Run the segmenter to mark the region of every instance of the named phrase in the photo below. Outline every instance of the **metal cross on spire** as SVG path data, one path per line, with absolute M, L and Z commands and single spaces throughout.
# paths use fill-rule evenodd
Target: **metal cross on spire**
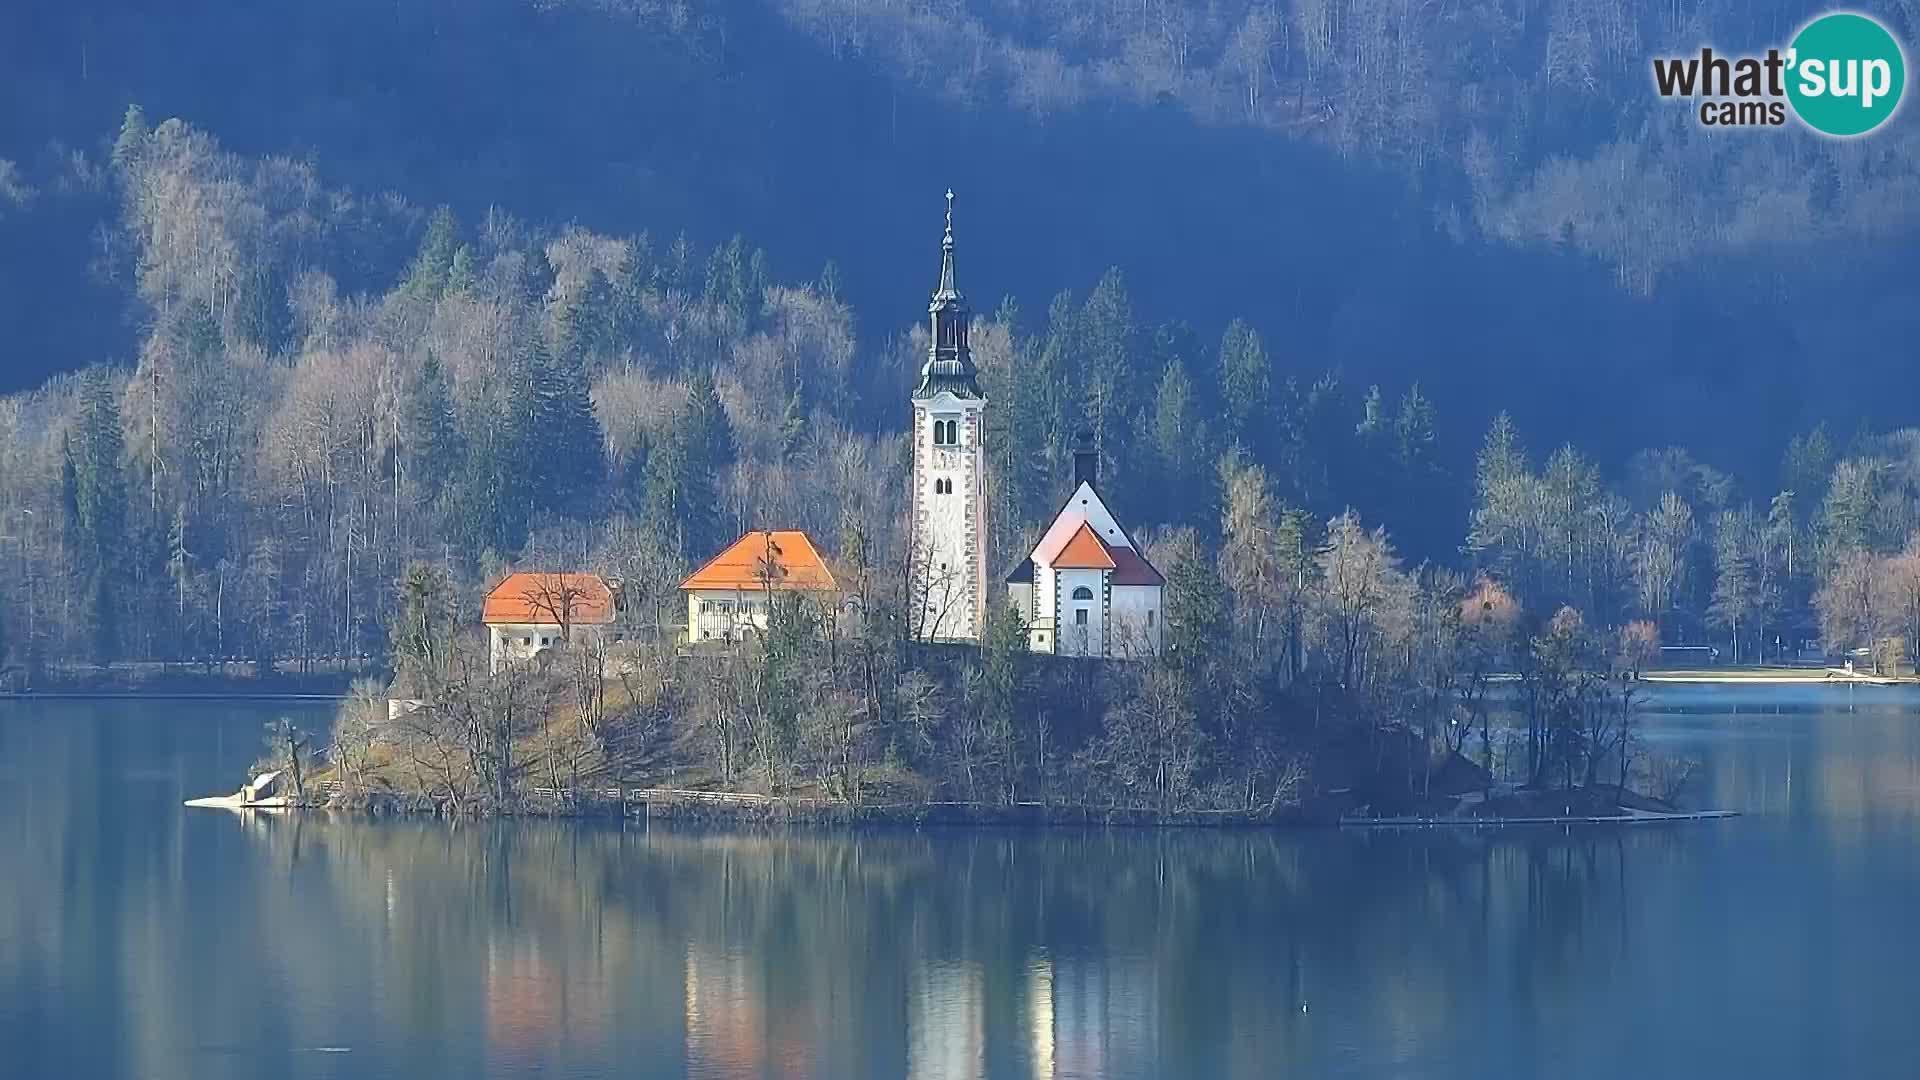
M 954 192 L 950 187 L 946 192 L 946 200 L 947 204 L 946 215 L 945 242 L 952 243 L 953 211 Z

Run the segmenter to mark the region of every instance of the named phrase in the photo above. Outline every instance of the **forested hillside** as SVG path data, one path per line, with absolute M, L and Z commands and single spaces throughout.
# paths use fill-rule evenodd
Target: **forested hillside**
M 97 366 L 4 401 L 0 500 L 23 601 L 6 612 L 17 654 L 43 660 L 244 656 L 264 661 L 381 653 L 392 586 L 409 560 L 426 557 L 475 587 L 507 564 L 601 563 L 668 608 L 680 569 L 750 527 L 801 527 L 837 548 L 855 541 L 870 565 L 904 565 L 902 404 L 926 346 L 923 326 L 876 338 L 859 334 L 831 262 L 807 280 L 779 280 L 764 253 L 739 237 L 702 249 L 684 237 L 533 227 L 497 209 L 479 220 L 332 187 L 314 164 L 239 157 L 180 119 L 151 126 L 134 107 L 99 161 L 79 152 L 65 164 L 63 197 L 108 211 L 93 232 L 90 273 L 128 296 L 140 337 L 129 364 Z M 1325 521 L 1350 508 L 1416 561 L 1493 574 L 1539 616 L 1568 604 L 1604 625 L 1651 618 L 1675 641 L 1720 634 L 1754 654 L 1825 616 L 1832 645 L 1874 644 L 1899 627 L 1895 590 L 1844 604 L 1820 589 L 1874 576 L 1873 553 L 1897 554 L 1920 523 L 1920 467 L 1910 432 L 1784 435 L 1744 478 L 1704 463 L 1683 447 L 1645 449 L 1608 471 L 1570 445 L 1528 459 L 1522 428 L 1502 414 L 1475 460 L 1450 472 L 1481 440 L 1449 423 L 1422 383 L 1380 386 L 1283 362 L 1267 337 L 1238 319 L 1215 336 L 1141 316 L 1127 275 L 1113 268 L 1033 313 L 1010 303 L 977 318 L 973 342 L 992 404 L 992 565 L 1005 568 L 1056 508 L 1075 428 L 1091 428 L 1118 512 L 1154 532 L 1191 527 L 1208 547 L 1244 533 L 1260 560 L 1317 550 Z M 937 218 L 929 214 L 918 261 L 933 277 Z M 1269 568 L 1249 580 L 1276 589 L 1289 573 Z M 961 284 L 973 274 L 962 216 Z
M 734 1 L 704 4 L 409 0 L 236 10 L 209 2 L 149 8 L 104 1 L 0 16 L 11 88 L 0 108 L 0 157 L 15 161 L 0 231 L 0 286 L 17 298 L 0 335 L 21 357 L 14 384 L 132 352 L 136 326 L 88 271 L 98 214 L 73 208 L 63 165 L 76 148 L 92 154 L 129 100 L 204 125 L 241 153 L 311 160 L 368 201 L 392 189 L 417 206 L 447 203 L 472 222 L 496 205 L 525 220 L 577 223 L 608 234 L 687 235 L 704 249 L 741 232 L 766 250 L 776 277 L 807 279 L 830 257 L 869 338 L 884 338 L 920 301 L 918 237 L 936 193 L 951 185 L 962 194 L 976 300 L 1014 296 L 1032 316 L 1063 286 L 1084 291 L 1109 265 L 1123 268 L 1146 320 L 1186 319 L 1206 339 L 1240 316 L 1265 335 L 1283 369 L 1304 379 L 1337 366 L 1355 383 L 1413 384 L 1473 431 L 1506 406 L 1525 428 L 1568 435 L 1617 467 L 1637 446 L 1684 440 L 1717 465 L 1745 473 L 1774 454 L 1767 430 L 1903 422 L 1894 402 L 1868 394 L 1799 392 L 1811 355 L 1844 356 L 1850 380 L 1896 378 L 1908 359 L 1878 343 L 1915 339 L 1912 117 L 1862 141 L 1821 140 L 1798 130 L 1710 134 L 1650 94 L 1647 56 L 1711 41 L 1725 48 L 1778 41 L 1811 6 L 1418 3 L 916 5 Z M 1630 408 L 1585 409 L 1566 388 L 1583 382 L 1642 390 Z M 1911 39 L 1911 12 L 1896 4 L 1873 9 Z

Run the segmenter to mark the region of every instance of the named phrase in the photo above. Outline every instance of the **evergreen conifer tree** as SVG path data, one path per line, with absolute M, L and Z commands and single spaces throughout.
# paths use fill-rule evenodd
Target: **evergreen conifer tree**
M 442 205 L 430 217 L 419 250 L 410 266 L 402 289 L 407 294 L 430 302 L 439 300 L 448 290 L 450 274 L 459 246 L 457 220 L 449 207 Z
M 413 475 L 429 500 L 438 500 L 460 468 L 464 454 L 450 388 L 438 356 L 428 351 L 412 394 L 409 423 Z
M 702 368 L 694 374 L 689 387 L 689 420 L 695 432 L 694 440 L 703 465 L 717 474 L 723 472 L 735 463 L 737 452 L 732 426 L 719 395 L 711 370 Z
M 576 357 L 555 357 L 546 349 L 544 340 L 536 337 L 531 361 L 536 385 L 535 426 L 522 433 L 538 464 L 534 471 L 536 504 L 553 510 L 572 506 L 605 478 L 605 435 L 593 408 L 589 381 L 583 361 Z
M 1243 321 L 1237 319 L 1230 323 L 1223 335 L 1218 358 L 1221 398 L 1228 425 L 1227 438 L 1254 451 L 1260 440 L 1259 423 L 1269 407 L 1272 393 L 1270 363 L 1258 334 Z

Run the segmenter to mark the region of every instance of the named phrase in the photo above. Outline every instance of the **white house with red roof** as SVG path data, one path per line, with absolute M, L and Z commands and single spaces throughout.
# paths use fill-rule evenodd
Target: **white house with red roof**
M 1097 455 L 1088 436 L 1082 435 L 1074 451 L 1075 491 L 1030 554 L 1006 579 L 1009 597 L 1027 624 L 1031 650 L 1062 655 L 1125 658 L 1157 655 L 1161 642 L 1164 578 L 1141 553 L 1097 492 Z
M 803 595 L 813 601 L 823 624 L 836 624 L 841 617 L 842 591 L 828 564 L 802 530 L 759 530 L 748 532 L 681 582 L 688 603 L 688 642 L 737 640 L 748 630 L 764 632 L 769 624 L 770 606 L 779 594 Z
M 491 668 L 496 672 L 507 664 L 527 660 L 562 643 L 589 640 L 603 644 L 616 616 L 616 592 L 610 583 L 596 574 L 564 572 L 521 572 L 508 575 L 484 597 L 482 621 L 489 631 Z

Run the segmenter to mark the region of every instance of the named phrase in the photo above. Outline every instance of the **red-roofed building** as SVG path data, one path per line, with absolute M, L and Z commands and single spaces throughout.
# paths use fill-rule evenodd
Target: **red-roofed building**
M 1028 625 L 1030 646 L 1034 651 L 1079 656 L 1132 657 L 1157 654 L 1160 643 L 1164 579 L 1134 544 L 1097 494 L 1097 455 L 1084 435 L 1075 451 L 1075 491 L 1031 553 L 1006 579 L 1010 598 Z
M 816 613 L 832 617 L 842 601 L 841 589 L 828 564 L 804 532 L 796 530 L 750 531 L 695 571 L 681 584 L 688 601 L 688 641 L 732 640 L 749 628 L 764 630 L 767 626 L 769 606 L 777 593 L 791 592 L 803 595 L 816 604 Z
M 482 622 L 489 628 L 491 665 L 495 672 L 506 663 L 528 659 L 563 642 L 581 640 L 585 635 L 601 641 L 617 616 L 615 590 L 606 580 L 594 574 L 562 572 L 521 572 L 508 575 L 488 593 L 483 602 Z

